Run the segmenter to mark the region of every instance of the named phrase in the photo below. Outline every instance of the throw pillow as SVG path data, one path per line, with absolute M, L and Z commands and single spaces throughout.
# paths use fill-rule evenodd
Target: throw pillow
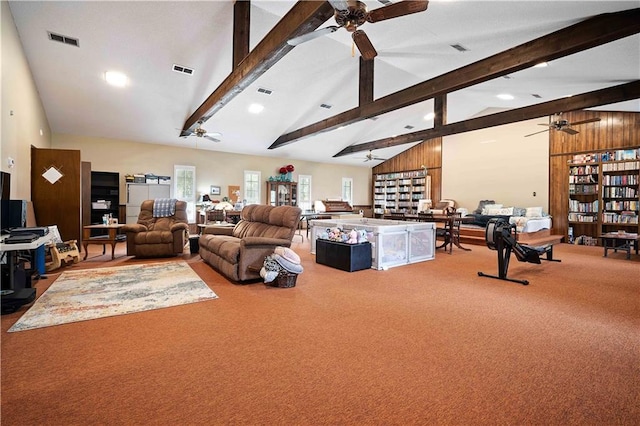
M 510 208 L 495 208 L 487 209 L 487 211 L 486 215 L 497 216 L 511 216 L 513 213 L 513 207 L 508 207 Z
M 504 206 L 501 204 L 486 204 L 483 209 L 481 214 L 486 215 L 490 214 L 488 212 L 488 211 L 501 208 Z
M 542 217 L 542 207 L 529 207 L 526 209 L 526 213 L 525 216 L 530 218 L 533 217 Z
M 495 204 L 495 201 L 493 200 L 480 200 L 480 201 L 477 208 L 473 211 L 473 214 L 482 214 L 482 211 L 485 207 L 485 205 L 490 204 Z
M 513 210 L 513 216 L 522 217 L 524 217 L 526 214 L 526 208 L 514 207 Z

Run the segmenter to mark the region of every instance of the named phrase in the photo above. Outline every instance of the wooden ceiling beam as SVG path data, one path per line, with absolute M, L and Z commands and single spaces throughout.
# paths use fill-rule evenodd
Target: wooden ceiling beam
M 411 105 L 531 67 L 541 62 L 557 59 L 629 36 L 640 32 L 640 8 L 599 15 L 507 50 L 471 64 L 391 94 L 369 103 L 280 136 L 268 149 L 273 149 L 286 145 L 315 134 L 332 130 Z
M 339 157 L 358 152 L 391 147 L 419 141 L 497 126 L 538 118 L 555 114 L 559 112 L 565 112 L 601 106 L 640 98 L 640 80 L 569 97 L 502 112 L 444 125 L 436 128 L 423 130 L 402 135 L 349 146 L 333 156 Z
M 207 98 L 185 122 L 181 136 L 188 136 L 197 126 L 198 121 L 205 121 L 228 103 L 238 94 L 251 84 L 272 66 L 285 56 L 294 47 L 287 44 L 287 40 L 315 30 L 334 15 L 334 10 L 327 1 L 298 1 L 291 9 L 261 41 L 238 65 L 216 89 Z
M 235 69 L 249 53 L 250 37 L 250 10 L 251 4 L 249 0 L 237 0 L 234 4 L 234 14 L 233 18 L 234 22 L 233 33 L 233 59 L 232 68 Z

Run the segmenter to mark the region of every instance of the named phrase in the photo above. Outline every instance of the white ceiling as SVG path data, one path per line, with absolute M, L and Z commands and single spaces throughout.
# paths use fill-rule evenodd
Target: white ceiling
M 363 162 L 366 151 L 338 158 L 332 156 L 347 146 L 409 132 L 404 127 L 411 124 L 413 131 L 432 127 L 433 122 L 422 119 L 426 113 L 434 111 L 432 100 L 334 131 L 322 133 L 275 150 L 267 149 L 280 135 L 358 106 L 358 55 L 352 56 L 351 36 L 344 30 L 296 46 L 292 51 L 203 125 L 209 131 L 222 133 L 220 144 L 194 137 L 180 138 L 178 128 L 231 72 L 233 1 L 110 1 L 10 1 L 10 7 L 53 133 L 80 135 L 213 150 L 372 167 L 379 161 Z M 426 12 L 362 26 L 380 55 L 375 60 L 375 99 L 596 15 L 640 7 L 640 1 L 431 1 Z M 640 35 L 636 35 L 551 62 L 547 68 L 532 68 L 448 95 L 448 122 L 455 122 L 498 109 L 521 107 L 640 79 Z M 288 1 L 251 1 L 251 49 L 295 3 Z M 104 83 L 104 73 L 110 69 L 126 73 L 130 80 L 126 88 L 115 88 Z M 48 40 L 48 31 L 79 39 L 79 48 Z M 640 112 L 639 99 L 598 109 Z M 375 156 L 390 158 L 413 144 L 374 151 Z M 196 70 L 192 77 L 171 71 L 174 63 Z M 251 102 L 266 106 L 259 116 L 246 112 Z M 502 102 L 495 95 L 510 92 L 516 99 Z M 470 50 L 463 54 L 450 47 L 458 43 Z M 378 1 L 365 1 L 370 9 L 383 6 Z M 274 91 L 270 96 L 257 92 L 260 87 Z M 318 107 L 322 102 L 333 106 L 329 110 Z M 323 26 L 334 25 L 333 18 Z

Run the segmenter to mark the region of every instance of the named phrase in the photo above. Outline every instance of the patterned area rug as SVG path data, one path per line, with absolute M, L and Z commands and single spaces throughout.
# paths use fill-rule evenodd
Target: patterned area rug
M 218 297 L 184 261 L 155 264 L 139 264 L 126 266 L 72 271 L 66 271 L 38 298 L 34 304 L 8 331 L 15 332 L 87 320 L 156 309 L 214 299 Z

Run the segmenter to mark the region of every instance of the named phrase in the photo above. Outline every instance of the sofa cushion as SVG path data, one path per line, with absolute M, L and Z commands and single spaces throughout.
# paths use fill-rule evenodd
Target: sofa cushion
M 257 237 L 264 237 L 290 240 L 297 226 L 299 219 L 299 215 L 297 211 L 286 206 L 282 206 L 274 207 L 266 205 L 249 205 L 242 210 L 241 216 L 241 220 L 235 227 L 233 231 L 233 236 L 240 238 L 244 238 L 248 236 Z
M 221 235 L 213 235 L 205 234 L 200 237 L 199 242 L 200 247 L 215 253 L 226 261 L 233 264 L 238 262 L 240 250 L 240 239 L 231 236 Z

